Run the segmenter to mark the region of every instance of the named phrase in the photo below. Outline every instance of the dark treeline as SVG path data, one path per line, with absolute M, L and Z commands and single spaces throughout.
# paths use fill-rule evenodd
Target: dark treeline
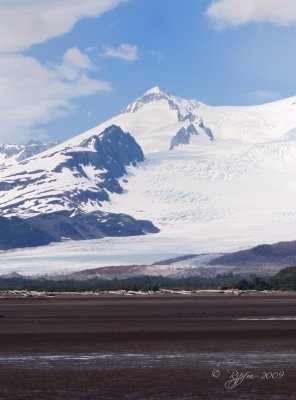
M 20 278 L 0 279 L 0 290 L 25 290 L 55 292 L 73 292 L 96 291 L 113 291 L 117 290 L 136 291 L 156 291 L 160 289 L 187 290 L 212 289 L 225 289 L 256 290 L 273 290 L 296 291 L 296 267 L 290 267 L 282 270 L 273 276 L 269 277 L 257 277 L 254 275 L 247 277 L 231 274 L 221 274 L 211 278 L 201 277 L 172 278 L 160 276 L 146 276 L 132 277 L 124 279 L 115 279 L 109 280 L 93 279 L 81 281 L 71 280 L 26 279 Z
M 29 290 L 55 292 L 74 291 L 72 292 L 93 291 L 127 290 L 130 291 L 156 291 L 159 289 L 190 290 L 201 289 L 215 289 L 221 287 L 225 288 L 230 287 L 236 282 L 244 277 L 227 273 L 226 275 L 218 275 L 212 278 L 194 277 L 181 278 L 177 279 L 159 276 L 142 276 L 123 279 L 115 279 L 109 280 L 93 279 L 81 281 L 71 280 L 59 280 L 59 281 L 43 279 L 28 279 L 18 278 L 4 279 L 0 280 L 0 290 Z
M 261 278 L 255 277 L 252 279 L 243 279 L 239 281 L 236 285 L 237 288 L 243 290 L 275 290 L 292 291 L 296 291 L 296 267 L 289 267 L 280 271 L 276 274 L 270 277 Z

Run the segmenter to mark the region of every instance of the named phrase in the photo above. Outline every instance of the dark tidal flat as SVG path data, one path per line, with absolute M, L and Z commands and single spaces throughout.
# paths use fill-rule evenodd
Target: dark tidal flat
M 212 294 L 213 295 L 132 297 L 122 296 L 59 296 L 51 298 L 0 298 L 0 400 L 37 399 L 74 400 L 82 399 L 105 400 L 126 399 L 130 400 L 241 399 L 269 399 L 273 400 L 296 399 L 296 296 L 292 294 L 275 294 L 231 296 Z

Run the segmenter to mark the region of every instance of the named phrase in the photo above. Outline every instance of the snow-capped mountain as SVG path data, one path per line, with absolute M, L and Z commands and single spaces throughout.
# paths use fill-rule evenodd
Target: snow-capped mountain
M 15 165 L 4 168 L 0 173 L 2 178 L 0 184 L 0 202 L 3 215 L 27 216 L 64 210 L 82 210 L 86 212 L 99 211 L 103 202 L 109 200 L 109 193 L 122 193 L 123 190 L 117 179 L 126 174 L 126 165 L 135 165 L 144 161 L 144 155 L 140 147 L 129 133 L 124 133 L 118 126 L 112 125 L 103 131 L 77 141 L 75 145 L 62 144 L 38 155 L 22 161 Z
M 145 155 L 152 153 L 169 151 L 173 139 L 182 128 L 189 129 L 190 145 L 209 145 L 213 147 L 218 143 L 235 142 L 239 144 L 256 144 L 292 140 L 296 133 L 296 96 L 294 97 L 271 103 L 257 106 L 233 107 L 229 106 L 223 107 L 213 107 L 196 100 L 186 100 L 169 94 L 155 87 L 133 102 L 118 115 L 93 129 L 67 142 L 74 145 L 77 140 L 84 138 L 113 124 L 120 126 L 125 131 L 129 131 L 141 147 Z M 189 128 L 192 124 L 198 134 L 194 134 L 194 129 Z M 182 145 L 182 150 L 186 149 Z
M 273 241 L 294 239 L 296 234 L 296 140 L 296 97 L 264 105 L 249 107 L 212 107 L 195 100 L 185 100 L 171 95 L 156 87 L 147 92 L 124 109 L 120 114 L 108 121 L 51 149 L 11 166 L 7 166 L 0 171 L 0 208 L 2 215 L 28 217 L 36 215 L 64 211 L 87 213 L 101 211 L 110 213 L 130 215 L 136 219 L 151 221 L 164 232 L 184 238 L 198 237 L 209 242 L 218 235 L 238 238 L 244 232 L 261 242 L 269 238 Z
M 0 144 L 0 168 L 4 166 L 24 160 L 32 156 L 36 155 L 53 147 L 59 144 L 59 142 L 49 142 L 44 144 L 39 142 L 31 141 L 26 145 L 18 144 Z

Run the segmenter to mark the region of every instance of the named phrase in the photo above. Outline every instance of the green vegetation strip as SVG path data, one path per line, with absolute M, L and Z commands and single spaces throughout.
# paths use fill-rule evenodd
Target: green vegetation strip
M 68 280 L 30 279 L 19 278 L 5 279 L 0 279 L 0 290 L 26 290 L 58 292 L 107 291 L 125 290 L 138 291 L 156 291 L 160 289 L 187 290 L 216 289 L 222 289 L 259 290 L 273 290 L 296 291 L 296 267 L 290 267 L 282 270 L 275 275 L 270 277 L 257 277 L 255 276 L 243 277 L 239 275 L 227 274 L 209 278 L 201 277 L 190 277 L 177 279 L 159 276 L 146 276 L 132 277 L 120 280 L 116 279 L 108 280 L 95 279 L 80 281 Z

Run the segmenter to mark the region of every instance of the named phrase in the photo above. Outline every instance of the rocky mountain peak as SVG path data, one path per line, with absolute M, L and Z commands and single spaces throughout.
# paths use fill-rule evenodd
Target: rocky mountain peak
M 142 96 L 127 106 L 122 112 L 122 114 L 129 113 L 135 113 L 140 110 L 146 105 L 152 103 L 160 101 L 166 101 L 170 109 L 177 111 L 177 116 L 179 121 L 183 121 L 187 116 L 199 108 L 199 102 L 196 100 L 188 100 L 177 97 L 171 95 L 167 92 L 162 90 L 157 86 L 149 90 Z

